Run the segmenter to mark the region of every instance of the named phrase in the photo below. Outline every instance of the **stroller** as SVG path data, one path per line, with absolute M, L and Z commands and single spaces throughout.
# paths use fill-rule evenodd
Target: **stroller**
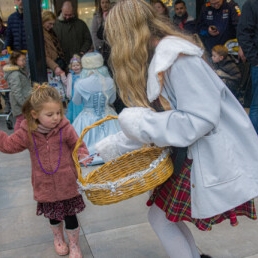
M 242 75 L 238 90 L 237 96 L 236 96 L 239 101 L 244 108 L 249 108 L 251 103 L 251 99 L 252 97 L 251 92 L 252 84 L 250 70 L 251 72 L 251 67 L 249 63 L 247 62 L 244 63 L 238 59 L 238 51 L 239 47 L 237 39 L 231 39 L 226 42 L 225 45 L 228 49 L 228 53 L 236 63 L 238 66 Z
M 8 86 L 6 80 L 5 82 L 4 77 L 3 66 L 8 63 L 9 55 L 5 55 L 7 56 L 0 56 L 0 98 L 2 97 L 4 98 L 6 93 L 8 93 L 11 91 Z M 0 118 L 3 117 L 5 118 L 7 127 L 10 130 L 14 129 L 13 128 L 13 118 L 12 111 L 11 111 L 7 113 L 4 112 L 0 113 Z

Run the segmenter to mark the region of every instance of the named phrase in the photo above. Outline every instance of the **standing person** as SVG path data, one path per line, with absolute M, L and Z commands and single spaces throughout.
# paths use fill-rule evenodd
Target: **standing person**
M 3 68 L 4 73 L 4 77 L 7 82 L 10 89 L 11 89 L 10 96 L 10 101 L 12 113 L 16 120 L 14 128 L 14 131 L 18 130 L 22 121 L 24 117 L 22 113 L 22 107 L 24 103 L 29 95 L 31 91 L 31 82 L 27 75 L 25 67 L 26 67 L 26 56 L 23 52 L 19 51 L 13 51 L 10 56 L 9 60 L 9 64 L 5 65 Z
M 67 64 L 64 59 L 64 54 L 60 45 L 60 43 L 53 29 L 53 27 L 56 21 L 56 17 L 54 13 L 50 11 L 44 11 L 42 14 L 42 18 L 43 32 L 45 49 L 46 61 L 47 67 L 53 71 L 56 76 L 59 76 L 65 72 L 66 72 L 67 68 Z
M 60 42 L 62 48 L 64 52 L 65 60 L 68 64 L 73 55 L 77 54 L 81 56 L 90 50 L 92 45 L 92 40 L 90 32 L 85 22 L 75 16 L 75 13 L 71 1 L 65 1 L 62 6 L 61 13 L 56 22 L 53 28 Z
M 110 6 L 110 1 L 108 0 L 99 0 L 98 3 L 98 9 L 96 13 L 95 13 L 93 17 L 91 31 L 94 48 L 95 51 L 99 51 L 101 54 L 103 49 L 104 43 L 103 35 L 104 31 L 104 26 L 105 20 L 109 10 Z
M 169 11 L 167 7 L 161 0 L 158 0 L 154 2 L 153 5 L 154 9 L 156 10 L 158 14 L 163 15 L 168 18 L 170 18 L 169 13 Z
M 6 31 L 7 27 L 5 26 L 1 17 L 0 18 L 0 52 L 2 52 L 5 40 L 6 35 Z
M 198 21 L 198 31 L 208 52 L 211 54 L 212 47 L 219 44 L 224 45 L 228 40 L 236 38 L 236 30 L 239 18 L 241 14 L 240 8 L 239 8 L 238 4 L 233 1 L 235 0 L 210 0 L 205 3 L 202 7 Z
M 258 0 L 247 0 L 242 7 L 242 14 L 238 24 L 237 33 L 237 38 L 242 50 L 244 54 L 241 57 L 243 61 L 247 60 L 251 65 L 252 90 L 252 98 L 251 102 L 249 115 L 255 129 L 258 135 Z
M 6 35 L 6 31 L 7 27 L 5 26 L 1 17 L 0 18 L 0 52 L 2 52 L 5 40 Z M 10 107 L 9 92 L 6 92 L 3 94 L 0 93 L 0 109 L 4 108 L 3 107 L 1 103 L 1 96 L 3 96 L 5 102 L 4 113 L 9 114 L 11 110 Z M 3 78 L 3 73 L 1 65 L 0 66 L 0 78 Z M 5 80 L 4 83 L 6 83 Z
M 116 91 L 114 81 L 110 76 L 107 69 L 103 64 L 103 58 L 100 53 L 93 52 L 85 54 L 82 58 L 83 69 L 85 74 L 83 79 L 77 81 L 72 102 L 79 105 L 83 104 L 83 109 L 74 121 L 72 125 L 73 125 L 78 135 L 81 135 L 84 128 L 91 125 L 97 121 L 104 118 L 108 115 L 117 115 L 117 114 L 112 106 L 116 98 Z M 88 148 L 90 155 L 94 155 L 95 152 L 94 145 L 108 135 L 117 133 L 120 129 L 117 119 L 113 120 L 107 121 L 100 126 L 93 128 L 87 133 L 83 139 Z M 91 164 L 94 165 L 103 163 L 103 160 L 99 156 L 95 156 Z
M 14 0 L 14 4 L 16 9 L 16 12 L 12 13 L 8 18 L 7 25 L 6 38 L 4 46 L 2 52 L 3 55 L 6 55 L 8 52 L 8 48 L 10 48 L 10 50 L 17 50 L 22 51 L 26 53 L 27 51 L 27 47 L 25 31 L 24 25 L 23 8 L 23 4 L 22 0 Z
M 78 115 L 82 110 L 83 109 L 83 105 L 78 105 L 74 104 L 71 100 L 72 100 L 74 94 L 75 82 L 82 77 L 82 67 L 81 60 L 80 56 L 76 55 L 75 55 L 71 58 L 69 66 L 70 71 L 67 76 L 66 78 L 65 74 L 61 74 L 61 79 L 66 88 L 66 95 L 69 100 L 69 101 L 66 113 L 66 118 L 72 123 Z
M 72 152 L 75 146 L 78 136 L 67 119 L 63 117 L 63 109 L 59 94 L 53 87 L 50 87 L 46 84 L 41 85 L 35 84 L 32 93 L 23 106 L 23 113 L 26 118 L 21 125 L 20 129 L 9 136 L 4 132 L 0 130 L 0 151 L 7 153 L 17 153 L 27 149 L 29 150 L 32 164 L 32 182 L 34 198 L 37 202 L 37 215 L 43 215 L 49 219 L 51 228 L 53 232 L 55 249 L 58 255 L 65 255 L 70 252 L 69 258 L 81 258 L 82 256 L 79 244 L 79 227 L 76 214 L 84 210 L 85 206 L 82 196 L 78 193 L 76 180 L 77 175 L 72 156 Z M 79 156 L 86 157 L 84 164 L 91 161 L 86 146 L 83 144 L 79 150 Z M 63 219 L 65 222 L 65 226 L 69 241 L 69 249 L 64 240 L 63 229 Z
M 174 6 L 174 11 L 175 13 L 173 17 L 173 24 L 177 26 L 180 30 L 184 30 L 189 32 L 191 33 L 195 33 L 196 31 L 196 23 L 194 18 L 188 14 L 186 6 L 186 3 L 182 0 L 176 0 Z
M 148 202 L 150 208 L 148 216 L 150 224 L 161 241 L 169 257 L 178 258 L 199 258 L 200 256 L 191 233 L 183 221 L 192 222 L 199 230 L 211 230 L 214 225 L 228 218 L 232 226 L 237 225 L 237 216 L 244 215 L 252 219 L 256 219 L 255 209 L 253 200 L 258 194 L 258 179 L 257 168 L 258 138 L 248 116 L 242 107 L 226 86 L 207 63 L 202 58 L 203 50 L 193 43 L 192 37 L 173 29 L 158 16 L 150 5 L 143 0 L 120 0 L 110 11 L 105 24 L 107 40 L 111 47 L 110 60 L 113 68 L 114 80 L 119 89 L 122 100 L 130 108 L 125 108 L 119 115 L 119 123 L 124 134 L 128 141 L 127 145 L 120 139 L 121 134 L 106 137 L 95 146 L 101 157 L 106 152 L 111 158 L 123 154 L 123 147 L 136 142 L 143 144 L 154 144 L 160 147 L 172 146 L 172 156 L 175 168 L 171 177 L 161 185 L 156 187 Z M 116 23 L 116 30 L 112 28 Z
M 228 50 L 226 46 L 222 45 L 217 45 L 212 48 L 212 61 L 214 70 L 227 86 L 230 90 L 235 96 L 236 97 L 238 97 L 238 91 L 241 78 L 241 73 L 239 68 L 235 62 L 228 54 Z

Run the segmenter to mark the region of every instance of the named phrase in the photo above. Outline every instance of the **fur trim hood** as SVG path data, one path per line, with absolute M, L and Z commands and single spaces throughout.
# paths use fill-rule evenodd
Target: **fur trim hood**
M 157 46 L 153 57 L 150 64 L 148 71 L 147 92 L 148 100 L 151 102 L 155 100 L 159 96 L 162 89 L 159 80 L 158 76 L 160 72 L 164 72 L 170 67 L 171 67 L 176 60 L 180 55 L 188 55 L 197 56 L 201 57 L 203 54 L 203 50 L 197 46 L 190 42 L 184 39 L 174 36 L 167 36 L 159 42 Z

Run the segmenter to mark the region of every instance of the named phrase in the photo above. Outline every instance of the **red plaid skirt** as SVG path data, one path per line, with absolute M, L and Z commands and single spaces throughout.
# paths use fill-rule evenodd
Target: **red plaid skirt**
M 229 219 L 232 226 L 238 225 L 237 216 L 245 215 L 251 219 L 257 219 L 256 214 L 254 203 L 254 199 L 249 201 L 224 213 L 215 216 L 210 218 L 202 219 L 195 219 L 191 217 L 191 199 L 190 174 L 191 170 L 192 160 L 186 159 L 179 175 L 173 175 L 164 183 L 156 188 L 147 203 L 148 206 L 150 206 L 154 203 L 160 208 L 166 212 L 166 216 L 169 220 L 173 222 L 177 222 L 183 220 L 191 222 L 200 230 L 207 231 L 212 229 L 212 225 L 217 224 L 227 219 Z
M 67 216 L 72 216 L 83 211 L 86 206 L 84 202 L 83 197 L 80 195 L 77 196 L 67 200 L 53 202 L 43 203 L 38 202 L 36 214 L 40 215 L 44 214 L 45 217 L 51 219 L 59 220 L 59 221 L 63 220 Z

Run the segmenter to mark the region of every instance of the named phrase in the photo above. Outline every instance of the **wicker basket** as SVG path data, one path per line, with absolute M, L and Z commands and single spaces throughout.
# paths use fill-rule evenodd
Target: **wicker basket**
M 79 164 L 77 152 L 82 142 L 84 135 L 91 129 L 101 124 L 106 121 L 118 118 L 115 116 L 108 116 L 85 128 L 82 132 L 77 142 L 73 153 L 73 157 L 78 174 L 78 182 L 82 190 L 84 190 L 87 197 L 93 204 L 100 205 L 112 204 L 136 196 L 153 189 L 167 180 L 172 175 L 173 169 L 173 165 L 170 156 L 169 149 L 152 146 L 144 147 L 140 149 L 129 152 L 111 161 L 110 161 L 90 172 L 83 178 L 80 164 Z

